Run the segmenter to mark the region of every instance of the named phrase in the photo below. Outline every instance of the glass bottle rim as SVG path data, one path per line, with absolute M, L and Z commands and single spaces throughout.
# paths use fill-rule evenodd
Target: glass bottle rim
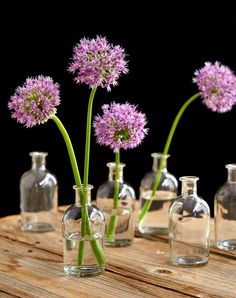
M 88 184 L 85 188 L 83 184 L 82 183 L 81 187 L 79 187 L 76 185 L 73 186 L 73 189 L 77 191 L 78 189 L 78 191 L 83 190 L 90 190 L 94 188 L 94 186 L 90 184 Z
M 228 169 L 230 169 L 235 170 L 236 168 L 236 163 L 230 163 L 232 164 L 227 164 L 224 166 Z
M 154 158 L 162 158 L 166 159 L 170 157 L 170 155 L 168 154 L 164 155 L 163 153 L 159 152 L 154 152 L 150 155 Z
M 182 176 L 178 179 L 181 181 L 198 181 L 199 179 L 199 177 L 195 176 Z
M 115 168 L 116 167 L 116 163 L 114 162 L 108 162 L 107 165 L 107 167 L 111 168 Z M 124 163 L 119 163 L 119 167 L 122 168 L 123 168 L 127 165 Z
M 46 157 L 48 154 L 48 152 L 33 151 L 28 154 L 32 157 L 36 157 L 41 156 Z

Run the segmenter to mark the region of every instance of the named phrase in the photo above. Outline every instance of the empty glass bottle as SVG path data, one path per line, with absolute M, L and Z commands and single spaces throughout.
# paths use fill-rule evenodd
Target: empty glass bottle
M 46 160 L 47 152 L 31 152 L 30 155 L 32 159 L 32 165 L 31 169 L 23 174 L 20 180 L 20 197 L 21 219 L 22 229 L 26 231 L 37 232 L 42 232 L 52 230 L 55 228 L 57 211 L 58 201 L 58 189 L 57 180 L 54 174 L 49 172 L 46 167 Z
M 185 176 L 180 178 L 182 182 L 182 193 L 173 203 L 170 208 L 169 217 L 169 237 L 170 259 L 171 263 L 175 265 L 190 266 L 198 266 L 206 264 L 208 261 L 210 238 L 209 240 L 210 228 L 210 212 L 208 204 L 201 198 L 197 194 L 197 185 L 196 183 L 199 178 L 194 176 Z
M 218 248 L 226 250 L 236 250 L 236 164 L 227 164 L 226 167 L 228 172 L 228 176 L 227 181 L 219 189 L 216 193 L 214 202 L 215 204 L 214 214 L 215 220 L 215 243 Z
M 75 204 L 71 205 L 65 212 L 62 218 L 63 249 L 64 267 L 64 271 L 67 275 L 83 277 L 95 276 L 103 272 L 105 268 L 104 246 L 105 219 L 102 212 L 95 206 L 91 204 L 91 191 L 93 187 L 91 184 L 86 187 L 78 188 L 74 185 L 75 195 Z
M 143 207 L 146 201 L 151 199 L 153 185 L 157 174 L 160 171 L 158 170 L 162 158 L 164 159 L 163 168 L 161 172 L 161 179 L 158 187 L 147 214 L 144 218 L 139 224 L 139 229 L 141 233 L 146 234 L 151 234 L 155 233 L 164 234 L 168 234 L 168 215 L 169 207 L 177 195 L 178 182 L 174 176 L 168 172 L 167 167 L 167 159 L 170 155 L 165 155 L 164 157 L 162 153 L 152 153 L 153 161 L 152 170 L 145 175 L 141 181 L 139 196 L 140 200 L 140 208 L 144 208 Z
M 132 186 L 123 180 L 123 169 L 126 165 L 120 162 L 119 169 L 119 176 L 117 182 L 119 189 L 118 199 L 117 203 L 114 199 L 115 187 L 115 173 L 116 165 L 113 161 L 107 164 L 109 168 L 109 173 L 108 180 L 106 181 L 98 188 L 96 197 L 97 205 L 102 211 L 105 215 L 106 223 L 105 244 L 108 246 L 124 246 L 131 245 L 133 241 L 134 236 L 135 222 L 134 214 L 135 206 L 135 192 Z

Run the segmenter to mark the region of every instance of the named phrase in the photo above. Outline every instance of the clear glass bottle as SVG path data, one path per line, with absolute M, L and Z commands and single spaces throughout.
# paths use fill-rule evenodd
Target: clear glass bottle
M 91 191 L 93 186 L 89 184 L 86 188 L 82 187 L 82 188 L 73 187 L 75 191 L 75 204 L 71 205 L 64 213 L 62 220 L 63 247 L 64 271 L 67 275 L 83 277 L 95 276 L 103 272 L 105 268 L 104 249 L 105 218 L 102 212 L 95 206 L 91 204 Z M 85 204 L 83 204 L 83 199 L 85 200 Z
M 109 171 L 108 180 L 103 183 L 97 190 L 96 198 L 97 206 L 101 209 L 105 216 L 106 222 L 105 244 L 108 246 L 124 246 L 131 245 L 133 241 L 134 236 L 135 224 L 135 218 L 134 214 L 135 206 L 135 192 L 132 186 L 123 180 L 123 170 L 126 164 L 120 163 L 119 170 L 119 177 L 117 181 L 119 189 L 118 199 L 117 206 L 114 206 L 115 179 L 116 163 L 111 162 L 107 164 Z M 116 221 L 115 222 L 115 226 L 113 229 L 113 233 L 109 232 L 111 225 L 112 220 Z
M 144 234 L 168 234 L 168 213 L 169 207 L 177 195 L 178 183 L 176 179 L 173 175 L 168 172 L 167 167 L 167 159 L 170 155 L 165 155 L 163 158 L 163 153 L 152 153 L 153 161 L 152 170 L 145 175 L 141 181 L 140 189 L 139 194 L 140 204 L 140 208 L 142 209 L 146 201 L 150 199 L 152 192 L 153 185 L 160 165 L 161 159 L 164 158 L 164 165 L 161 174 L 161 179 L 158 187 L 147 214 L 144 218 L 139 224 L 139 231 Z
M 193 176 L 185 176 L 180 178 L 182 182 L 182 194 L 173 203 L 170 208 L 169 217 L 169 238 L 170 260 L 173 265 L 186 266 L 199 266 L 208 263 L 210 239 L 210 210 L 208 204 L 201 198 L 197 194 L 197 180 L 200 178 Z
M 216 246 L 220 249 L 227 250 L 236 250 L 236 164 L 227 164 L 226 166 L 228 173 L 227 182 L 222 185 L 216 193 L 214 202 L 215 206 L 214 210 L 215 226 L 215 242 Z
M 57 180 L 54 174 L 50 173 L 46 167 L 46 160 L 47 152 L 31 152 L 30 155 L 32 159 L 32 165 L 31 169 L 23 174 L 20 180 L 20 198 L 21 220 L 21 226 L 24 231 L 37 232 L 43 232 L 55 229 L 58 203 L 58 187 Z

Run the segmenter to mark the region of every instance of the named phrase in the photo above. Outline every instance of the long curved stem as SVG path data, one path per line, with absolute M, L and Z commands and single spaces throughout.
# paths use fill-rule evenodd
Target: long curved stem
M 182 116 L 187 107 L 196 99 L 200 96 L 199 93 L 196 93 L 186 101 L 180 109 L 175 118 L 168 136 L 163 152 L 163 155 L 166 155 L 168 153 L 171 142 L 175 131 L 180 119 Z
M 54 115 L 52 119 L 56 124 L 60 131 L 64 139 L 68 152 L 72 168 L 75 181 L 76 185 L 78 188 L 82 188 L 81 178 L 80 175 L 72 143 L 68 134 L 64 126 L 58 117 Z M 82 220 L 81 233 L 82 239 L 85 234 L 87 231 L 87 233 L 90 237 L 92 234 L 90 225 L 87 224 L 88 220 L 88 215 L 86 205 L 85 207 L 86 201 L 86 197 L 82 196 L 81 204 L 82 210 Z M 98 264 L 100 265 L 104 264 L 104 253 L 98 241 L 91 239 L 91 246 L 94 254 L 96 258 Z M 83 264 L 84 256 L 84 241 L 82 240 L 80 242 L 78 253 L 77 265 L 80 266 Z
M 194 100 L 200 96 L 199 93 L 196 93 L 185 102 L 180 109 L 177 114 L 174 120 L 172 125 L 167 139 L 165 145 L 163 152 L 163 158 L 161 159 L 159 168 L 156 175 L 152 190 L 152 193 L 150 199 L 145 202 L 144 206 L 143 206 L 138 219 L 140 223 L 143 220 L 147 213 L 152 203 L 152 201 L 155 195 L 155 193 L 159 185 L 161 177 L 161 170 L 163 169 L 164 161 L 164 156 L 168 154 L 169 149 L 174 133 L 179 122 L 181 117 L 186 109 Z
M 97 87 L 94 87 L 91 91 L 89 99 L 87 114 L 86 134 L 85 152 L 84 163 L 84 173 L 83 184 L 85 188 L 87 187 L 88 183 L 89 165 L 90 149 L 91 131 L 92 113 L 93 102 Z
M 52 118 L 52 119 L 56 124 L 60 131 L 64 139 L 68 152 L 72 168 L 75 181 L 77 187 L 80 188 L 82 187 L 82 184 L 80 175 L 76 159 L 72 143 L 68 134 L 64 126 L 58 117 L 54 115 Z
M 90 148 L 91 134 L 92 112 L 93 102 L 97 87 L 95 86 L 91 91 L 89 99 L 87 114 L 86 131 L 85 153 L 84 162 L 84 170 L 83 185 L 86 190 L 87 184 L 88 186 L 89 166 Z M 86 212 L 86 221 L 84 226 L 83 226 L 86 230 L 86 232 L 91 239 L 90 244 L 96 258 L 98 264 L 100 265 L 104 264 L 105 258 L 103 250 L 98 240 L 92 240 L 92 233 L 90 223 L 88 219 L 88 215 L 87 210 L 85 207 L 83 213 L 85 214 Z M 85 200 L 86 202 L 86 194 L 84 194 Z M 84 229 L 83 230 L 85 233 Z
M 82 184 L 80 175 L 75 155 L 71 140 L 64 126 L 58 117 L 54 115 L 52 118 L 58 127 L 64 139 L 68 152 L 73 172 L 75 181 L 77 188 L 81 188 Z M 77 263 L 79 267 L 83 264 L 84 256 L 84 241 L 82 240 L 79 245 L 78 256 Z M 82 221 L 81 234 L 82 238 L 85 234 L 86 224 L 86 212 L 82 210 Z M 82 204 L 82 209 L 85 209 L 83 208 L 84 204 Z

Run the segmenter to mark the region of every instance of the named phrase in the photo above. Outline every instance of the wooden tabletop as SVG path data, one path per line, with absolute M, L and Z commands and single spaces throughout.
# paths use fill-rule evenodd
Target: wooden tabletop
M 195 268 L 181 268 L 173 266 L 169 263 L 168 252 L 168 241 L 163 237 L 152 236 L 143 238 L 137 231 L 133 244 L 129 247 L 119 248 L 106 247 L 106 269 L 104 273 L 96 277 L 88 278 L 79 278 L 66 276 L 63 272 L 62 253 L 62 239 L 60 221 L 56 231 L 43 233 L 28 233 L 20 230 L 20 215 L 5 217 L 0 219 L 0 297 L 31 297 L 48 298 L 61 297 L 65 298 L 82 297 L 155 297 L 221 297 L 236 297 L 236 254 L 229 253 L 220 251 L 212 247 L 209 262 L 206 266 Z M 64 209 L 62 206 L 59 210 L 59 220 Z

